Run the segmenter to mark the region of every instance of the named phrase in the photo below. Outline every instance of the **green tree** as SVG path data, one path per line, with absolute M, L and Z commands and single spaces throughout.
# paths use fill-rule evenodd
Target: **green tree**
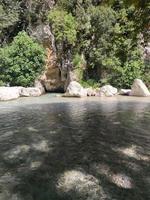
M 57 9 L 51 10 L 48 16 L 49 22 L 51 23 L 52 27 L 56 40 L 56 42 L 61 43 L 67 43 L 73 45 L 75 45 L 74 44 L 76 40 L 76 30 L 77 24 L 74 17 L 73 17 L 71 13 L 67 13 L 66 11 L 62 10 L 60 10 L 56 8 Z
M 20 32 L 14 39 L 12 43 L 10 45 L 0 49 L 0 61 L 1 59 L 0 68 L 0 80 L 4 82 L 2 83 L 7 83 L 13 86 L 17 85 L 18 86 L 31 86 L 34 84 L 34 80 L 36 79 L 41 72 L 44 66 L 45 62 L 45 53 L 43 48 L 29 37 L 25 32 Z
M 14 0 L 0 0 L 0 44 L 5 43 L 9 40 L 10 37 L 13 37 L 15 30 L 16 24 L 18 23 L 19 19 L 19 7 Z

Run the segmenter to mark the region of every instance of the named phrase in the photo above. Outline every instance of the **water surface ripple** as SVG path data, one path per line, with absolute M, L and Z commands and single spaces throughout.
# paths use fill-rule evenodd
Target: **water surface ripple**
M 150 102 L 140 101 L 128 101 L 120 100 L 108 101 L 92 100 L 88 101 L 84 100 L 69 100 L 59 101 L 55 97 L 51 103 L 48 95 L 45 100 L 40 100 L 44 97 L 38 99 L 22 100 L 0 103 L 0 200 L 104 200 L 148 200 L 150 196 Z

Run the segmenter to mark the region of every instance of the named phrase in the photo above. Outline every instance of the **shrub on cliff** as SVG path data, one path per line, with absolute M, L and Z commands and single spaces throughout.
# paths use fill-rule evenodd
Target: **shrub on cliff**
M 16 85 L 25 86 L 32 86 L 34 82 L 34 81 L 41 72 L 43 68 L 45 61 L 45 54 L 44 49 L 31 38 L 27 35 L 27 33 L 23 31 L 18 34 L 10 45 L 0 49 L 0 58 L 1 62 L 0 65 L 0 80 L 5 83 L 6 83 L 12 86 Z
M 48 19 L 51 24 L 52 24 L 52 28 L 56 39 L 56 42 L 60 43 L 64 42 L 62 43 L 74 44 L 76 40 L 76 33 L 77 35 L 76 28 L 77 25 L 75 19 L 71 13 L 67 13 L 66 11 L 56 8 L 49 12 Z

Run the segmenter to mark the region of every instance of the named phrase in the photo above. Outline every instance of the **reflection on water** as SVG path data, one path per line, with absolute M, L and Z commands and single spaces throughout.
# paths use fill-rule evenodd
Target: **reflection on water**
M 21 103 L 4 103 L 0 104 L 0 200 L 99 200 L 103 199 L 114 200 L 148 200 L 150 195 L 150 172 L 149 168 L 150 162 L 150 103 L 146 102 L 141 103 L 130 101 L 91 101 L 82 100 L 67 101 L 69 100 L 59 103 L 44 103 L 38 102 L 25 104 Z

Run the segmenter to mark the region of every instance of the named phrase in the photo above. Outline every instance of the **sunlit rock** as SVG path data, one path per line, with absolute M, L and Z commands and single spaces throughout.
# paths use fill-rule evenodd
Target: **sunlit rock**
M 142 80 L 138 79 L 135 79 L 131 88 L 130 96 L 134 96 L 145 97 L 150 96 L 150 93 L 148 89 L 145 84 L 144 84 Z
M 44 141 L 41 141 L 32 145 L 33 148 L 38 151 L 43 152 L 48 152 L 49 150 L 48 144 L 47 141 L 43 140 Z
M 117 88 L 113 87 L 110 85 L 106 85 L 102 87 L 101 87 L 99 91 L 99 96 L 102 96 L 111 97 L 118 94 L 118 92 Z
M 83 88 L 78 82 L 74 81 L 71 81 L 66 90 L 66 93 L 62 96 L 67 97 L 83 97 L 87 96 L 87 92 L 86 89 Z
M 0 87 L 0 100 L 3 101 L 9 100 L 16 99 L 20 97 L 20 92 L 22 88 L 23 87 Z
M 42 95 L 42 93 L 40 89 L 38 88 L 32 87 L 28 87 L 30 88 L 22 88 L 20 92 L 20 96 L 25 97 L 34 97 Z
M 131 89 L 121 89 L 119 92 L 120 95 L 124 95 L 129 96 L 131 92 Z
M 72 200 L 75 200 L 79 198 L 86 200 L 94 200 L 105 199 L 105 196 L 103 190 L 99 184 L 99 182 L 94 176 L 87 174 L 84 173 L 80 171 L 74 170 L 70 170 L 72 171 L 67 171 L 62 174 L 59 178 L 58 181 L 57 188 L 59 195 L 65 196 L 69 196 Z
M 131 178 L 124 174 L 114 174 L 113 176 L 112 174 L 111 181 L 119 187 L 129 189 L 133 188 L 133 183 Z

